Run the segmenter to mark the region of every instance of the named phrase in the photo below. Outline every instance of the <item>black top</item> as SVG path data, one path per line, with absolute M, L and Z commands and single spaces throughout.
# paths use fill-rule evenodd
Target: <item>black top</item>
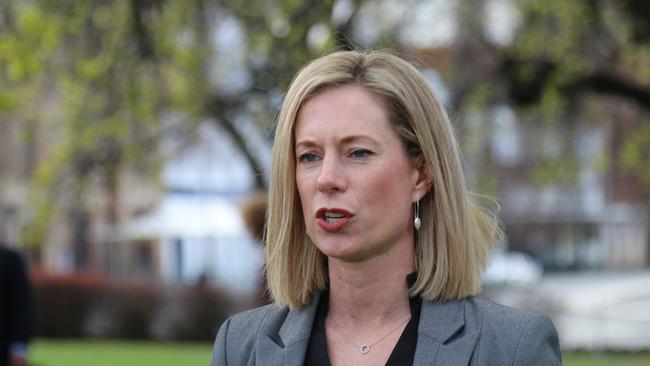
M 412 366 L 417 342 L 419 320 L 422 301 L 420 297 L 416 296 L 409 299 L 410 305 L 411 317 L 387 361 L 386 366 Z M 325 335 L 325 321 L 328 311 L 328 305 L 329 293 L 325 289 L 320 299 L 311 334 L 305 360 L 305 366 L 330 366 L 330 362 L 327 351 L 327 345 Z M 415 282 L 416 276 L 416 272 L 407 276 L 407 282 L 409 286 Z

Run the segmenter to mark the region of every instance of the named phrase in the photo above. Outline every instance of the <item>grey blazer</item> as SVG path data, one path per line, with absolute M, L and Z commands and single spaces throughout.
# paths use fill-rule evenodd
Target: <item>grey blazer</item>
M 413 366 L 489 365 L 500 366 L 520 365 L 533 366 L 562 365 L 557 333 L 551 321 L 545 316 L 506 307 L 484 300 L 471 297 L 461 300 L 442 302 L 423 301 L 418 330 L 418 336 Z M 294 311 L 275 305 L 269 305 L 233 316 L 222 324 L 214 345 L 211 366 L 299 366 L 303 364 L 320 295 L 316 294 L 308 305 Z

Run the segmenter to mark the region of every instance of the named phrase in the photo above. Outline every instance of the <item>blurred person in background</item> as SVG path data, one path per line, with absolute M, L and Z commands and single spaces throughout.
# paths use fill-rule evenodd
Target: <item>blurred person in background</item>
M 255 191 L 243 201 L 241 208 L 241 212 L 243 220 L 251 236 L 262 246 L 264 246 L 264 233 L 266 209 L 266 194 L 262 191 Z M 255 303 L 259 306 L 268 304 L 272 302 L 266 287 L 266 279 L 265 275 L 262 275 L 258 288 Z
M 0 243 L 0 366 L 28 366 L 27 357 L 28 345 L 31 335 L 32 309 L 30 287 L 25 266 L 19 254 L 15 251 Z
M 490 247 L 502 236 L 496 217 L 480 206 L 465 185 L 459 149 L 446 113 L 417 69 L 398 57 L 386 53 L 349 51 L 332 53 L 308 64 L 294 79 L 285 98 L 276 128 L 268 202 L 266 236 L 267 283 L 273 304 L 236 315 L 222 324 L 213 348 L 212 366 L 265 365 L 557 365 L 561 363 L 557 332 L 548 317 L 505 307 L 473 296 L 480 291 L 481 273 Z

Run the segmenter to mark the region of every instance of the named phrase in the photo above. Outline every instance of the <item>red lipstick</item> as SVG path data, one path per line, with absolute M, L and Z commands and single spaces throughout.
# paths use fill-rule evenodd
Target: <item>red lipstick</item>
M 324 230 L 328 232 L 338 232 L 345 226 L 349 223 L 354 215 L 348 211 L 343 209 L 337 208 L 321 208 L 316 211 L 316 217 L 318 225 Z

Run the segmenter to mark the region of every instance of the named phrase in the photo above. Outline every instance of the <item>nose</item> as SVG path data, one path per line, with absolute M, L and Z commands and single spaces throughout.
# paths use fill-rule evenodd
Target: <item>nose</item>
M 338 158 L 332 155 L 328 156 L 327 155 L 322 159 L 321 169 L 317 181 L 317 186 L 318 190 L 325 193 L 338 192 L 344 192 L 347 187 L 347 181 L 345 178 L 344 170 Z

